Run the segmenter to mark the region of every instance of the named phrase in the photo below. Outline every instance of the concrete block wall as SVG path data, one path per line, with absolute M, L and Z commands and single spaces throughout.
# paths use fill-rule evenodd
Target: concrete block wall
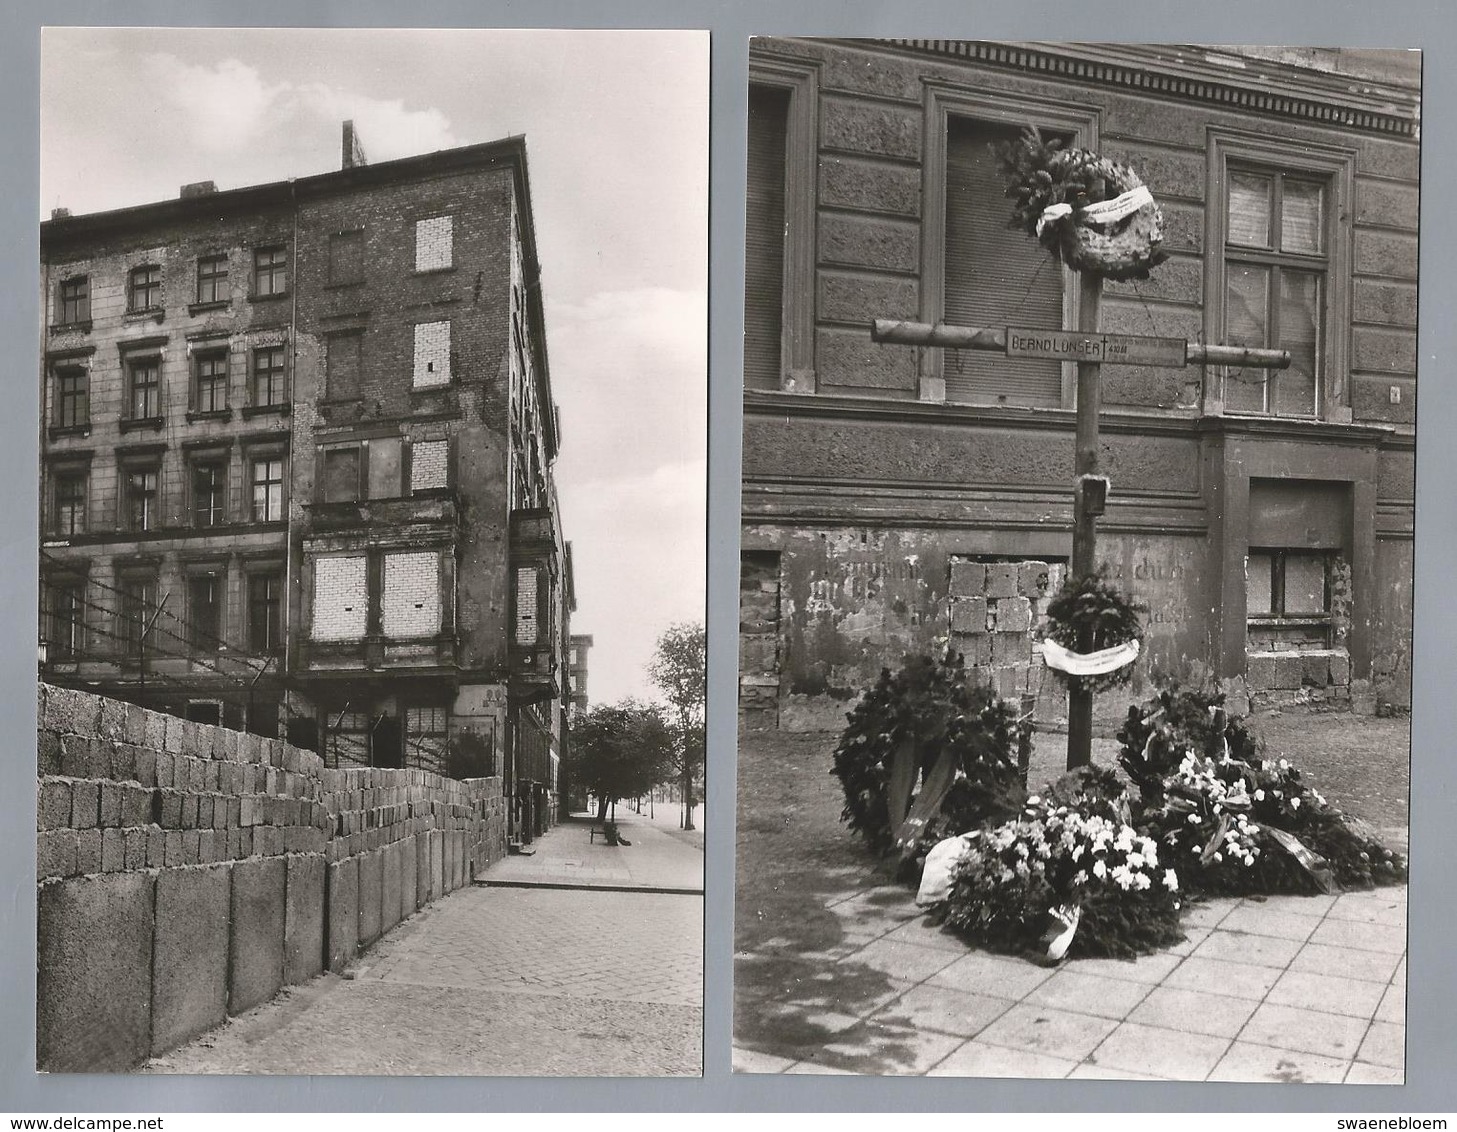
M 504 798 L 499 777 L 458 782 L 418 770 L 326 770 L 319 756 L 277 741 L 184 720 L 77 690 L 40 685 L 38 704 L 37 860 L 38 918 L 37 1066 L 43 1071 L 126 1071 L 329 967 L 337 970 L 391 927 L 426 903 L 466 884 L 506 851 Z
M 1048 605 L 1065 581 L 1065 565 L 1038 561 L 983 562 L 952 557 L 948 590 L 951 647 L 961 653 L 973 681 L 994 688 L 1000 697 L 1013 700 L 1024 694 L 1041 694 L 1040 711 L 1055 713 L 1062 700 L 1062 689 L 1051 675 L 1046 673 L 1040 652 L 1034 646 L 1034 631 L 1046 616 Z

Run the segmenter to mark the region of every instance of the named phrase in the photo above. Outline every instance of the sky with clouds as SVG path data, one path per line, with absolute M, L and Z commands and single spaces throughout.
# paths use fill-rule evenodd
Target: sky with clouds
M 42 36 L 42 212 L 62 205 L 77 214 L 173 198 L 183 183 L 212 179 L 222 190 L 337 169 L 342 120 L 352 118 L 370 160 L 381 161 L 523 133 L 527 140 L 553 388 L 562 415 L 562 449 L 556 469 L 566 534 L 573 544 L 578 605 L 572 631 L 595 636 L 588 687 L 594 703 L 654 694 L 643 670 L 659 632 L 672 622 L 704 621 L 707 345 L 708 36 L 695 32 L 252 29 L 49 29 Z

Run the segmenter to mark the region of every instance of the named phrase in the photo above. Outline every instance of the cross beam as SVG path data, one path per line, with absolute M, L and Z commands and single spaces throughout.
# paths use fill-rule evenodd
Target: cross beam
M 1083 272 L 1079 277 L 1079 331 L 1026 330 L 1015 328 L 985 328 L 879 319 L 872 324 L 872 340 L 878 343 L 995 351 L 1011 356 L 1045 358 L 1077 362 L 1074 516 L 1071 565 L 1075 580 L 1097 572 L 1095 516 L 1102 511 L 1101 502 L 1083 498 L 1083 485 L 1098 476 L 1101 367 L 1102 362 L 1175 368 L 1204 363 L 1268 369 L 1286 369 L 1292 361 L 1289 351 L 1206 344 L 1179 339 L 1097 333 L 1102 282 L 1098 276 Z M 1082 686 L 1070 688 L 1067 769 L 1071 770 L 1091 762 L 1092 693 Z M 1081 651 L 1091 651 L 1091 638 L 1079 643 Z

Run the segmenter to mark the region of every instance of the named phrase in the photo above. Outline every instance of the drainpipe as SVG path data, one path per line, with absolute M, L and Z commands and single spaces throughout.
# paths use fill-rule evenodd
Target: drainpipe
M 295 492 L 294 432 L 297 426 L 297 415 L 293 410 L 295 402 L 298 352 L 297 343 L 297 311 L 300 279 L 299 216 L 295 177 L 288 178 L 292 215 L 293 283 L 290 298 L 289 350 L 290 365 L 287 377 L 290 407 L 287 452 L 288 480 L 289 487 L 286 532 L 285 583 L 283 597 L 282 622 L 285 655 L 281 673 L 285 705 L 288 701 L 293 671 L 292 663 L 294 630 L 293 617 L 294 596 Z

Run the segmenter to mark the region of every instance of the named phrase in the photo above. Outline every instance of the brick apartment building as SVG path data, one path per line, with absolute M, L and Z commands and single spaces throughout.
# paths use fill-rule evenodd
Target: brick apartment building
M 747 726 L 841 727 L 846 703 L 886 666 L 949 636 L 1004 694 L 1058 690 L 1040 671 L 1029 634 L 1071 551 L 1075 366 L 1065 363 L 872 343 L 869 326 L 876 317 L 991 327 L 1076 328 L 1078 281 L 1017 230 L 990 147 L 1028 125 L 1133 166 L 1161 204 L 1169 259 L 1145 282 L 1105 284 L 1100 321 L 1105 332 L 1282 348 L 1295 356 L 1286 372 L 1103 365 L 1102 469 L 1113 485 L 1099 529 L 1099 557 L 1150 612 L 1135 693 L 1151 674 L 1213 670 L 1240 703 L 1410 704 L 1420 60 L 1414 52 L 771 38 L 752 42 L 750 65 L 742 539 L 741 701 Z
M 41 369 L 41 678 L 316 748 L 330 766 L 374 765 L 505 776 L 518 835 L 530 836 L 549 822 L 566 715 L 565 659 L 572 599 L 570 545 L 564 541 L 553 477 L 559 430 L 547 362 L 524 139 L 516 138 L 369 165 L 347 122 L 340 171 L 229 191 L 191 184 L 174 200 L 77 217 L 60 212 L 41 227 L 44 340 Z

